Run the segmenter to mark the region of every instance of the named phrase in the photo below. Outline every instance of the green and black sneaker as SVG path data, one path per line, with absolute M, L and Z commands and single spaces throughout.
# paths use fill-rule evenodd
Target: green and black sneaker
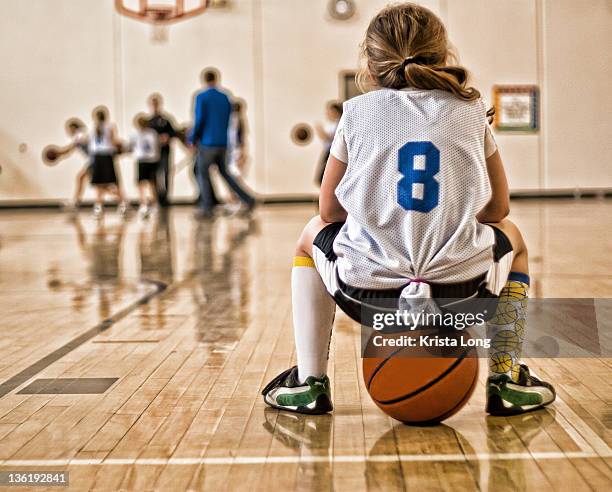
M 280 374 L 267 384 L 262 393 L 265 402 L 272 407 L 279 409 L 305 414 L 324 414 L 333 410 L 333 406 L 331 400 L 330 382 L 328 377 L 316 378 L 312 376 L 308 377 L 303 385 L 299 383 L 297 365 Z
M 514 382 L 510 377 L 504 374 L 496 376 L 492 376 L 487 379 L 487 403 L 486 412 L 495 416 L 507 416 L 520 414 L 538 409 L 553 402 L 556 396 L 553 386 L 531 375 L 529 369 L 525 364 L 520 364 L 518 382 Z

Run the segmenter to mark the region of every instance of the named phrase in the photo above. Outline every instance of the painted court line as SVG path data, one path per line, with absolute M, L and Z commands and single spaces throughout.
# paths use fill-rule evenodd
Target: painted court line
M 605 454 L 610 455 L 611 449 L 603 439 L 597 435 L 585 421 L 575 413 L 562 398 L 558 396 L 554 404 L 558 412 L 556 420 L 583 451 L 590 451 L 586 448 L 585 443 L 590 448 L 601 455 Z M 562 413 L 562 418 L 559 418 L 559 413 Z
M 153 281 L 142 279 L 142 282 L 152 285 L 154 289 L 113 315 L 96 325 L 39 360 L 33 363 L 1 384 L 0 385 L 0 398 L 5 396 L 69 353 L 76 349 L 101 333 L 106 331 L 119 321 L 127 316 L 139 307 L 147 303 L 152 299 L 163 292 L 167 286 L 162 282 Z
M 578 451 L 574 452 L 523 452 L 517 453 L 425 454 L 381 455 L 364 456 L 360 455 L 316 456 L 273 456 L 269 457 L 259 456 L 227 457 L 162 458 L 149 458 L 83 459 L 31 460 L 0 460 L 0 466 L 4 467 L 13 466 L 43 467 L 50 466 L 103 466 L 148 465 L 152 466 L 167 465 L 229 465 L 254 464 L 336 463 L 387 462 L 456 462 L 479 461 L 538 460 L 601 458 L 612 458 L 612 453 L 599 454 L 594 452 Z

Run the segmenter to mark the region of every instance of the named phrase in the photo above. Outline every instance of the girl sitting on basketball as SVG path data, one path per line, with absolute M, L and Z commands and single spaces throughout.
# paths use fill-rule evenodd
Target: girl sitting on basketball
M 467 71 L 454 63 L 444 25 L 429 9 L 407 3 L 385 8 L 370 22 L 363 44 L 364 65 L 357 79 L 361 87 L 375 89 L 344 103 L 344 111 L 335 135 L 321 188 L 320 213 L 307 224 L 297 244 L 292 273 L 292 299 L 297 365 L 276 377 L 263 389 L 264 402 L 276 408 L 315 415 L 332 411 L 330 385 L 327 373 L 328 350 L 336 304 L 358 321 L 361 306 L 376 298 L 499 298 L 498 310 L 487 326 L 495 348 L 495 337 L 505 331 L 514 331 L 522 341 L 529 281 L 527 248 L 517 226 L 505 218 L 509 211 L 509 192 L 502 161 L 487 122 L 487 109 L 477 90 L 467 85 Z M 520 343 L 513 350 L 491 351 L 487 387 L 487 412 L 496 415 L 518 414 L 547 405 L 555 399 L 554 387 L 530 374 L 528 367 L 520 362 Z M 510 320 L 501 315 L 509 302 L 519 315 Z

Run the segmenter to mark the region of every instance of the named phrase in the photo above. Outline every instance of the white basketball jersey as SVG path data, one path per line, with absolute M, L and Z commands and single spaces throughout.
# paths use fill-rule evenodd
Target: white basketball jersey
M 82 130 L 78 130 L 70 139 L 71 143 L 75 145 L 79 150 L 86 154 L 88 153 L 88 140 L 87 136 L 86 131 Z
M 112 136 L 111 125 L 108 124 L 103 126 L 101 134 L 99 135 L 95 128 L 91 131 L 89 141 L 89 153 L 93 155 L 107 155 L 114 154 L 116 150 L 114 143 L 113 145 Z
M 380 289 L 402 287 L 409 280 L 419 279 L 439 283 L 453 283 L 472 279 L 487 271 L 492 261 L 493 229 L 477 222 L 476 215 L 488 202 L 491 193 L 485 161 L 485 132 L 490 146 L 493 141 L 486 120 L 486 108 L 482 100 L 466 102 L 447 92 L 436 90 L 401 90 L 381 89 L 354 98 L 344 103 L 344 113 L 335 136 L 331 151 L 334 156 L 347 164 L 347 170 L 336 190 L 336 195 L 349 216 L 333 245 L 338 258 L 338 274 L 345 283 L 355 287 Z
M 138 131 L 131 137 L 130 146 L 136 160 L 140 162 L 157 162 L 159 159 L 159 146 L 157 133 L 151 129 L 147 128 Z

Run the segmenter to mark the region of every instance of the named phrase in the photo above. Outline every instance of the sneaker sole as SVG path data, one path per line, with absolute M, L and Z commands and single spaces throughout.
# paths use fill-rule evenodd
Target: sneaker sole
M 555 398 L 549 402 L 530 406 L 517 406 L 505 407 L 502 399 L 499 395 L 490 396 L 487 401 L 486 412 L 492 416 L 510 416 L 523 414 L 541 409 L 554 402 Z
M 286 407 L 277 405 L 269 402 L 264 395 L 264 402 L 269 406 L 276 409 L 294 413 L 310 415 L 322 415 L 333 411 L 333 406 L 328 396 L 326 395 L 321 395 L 317 398 L 315 407 L 312 409 L 303 406 L 295 408 Z

